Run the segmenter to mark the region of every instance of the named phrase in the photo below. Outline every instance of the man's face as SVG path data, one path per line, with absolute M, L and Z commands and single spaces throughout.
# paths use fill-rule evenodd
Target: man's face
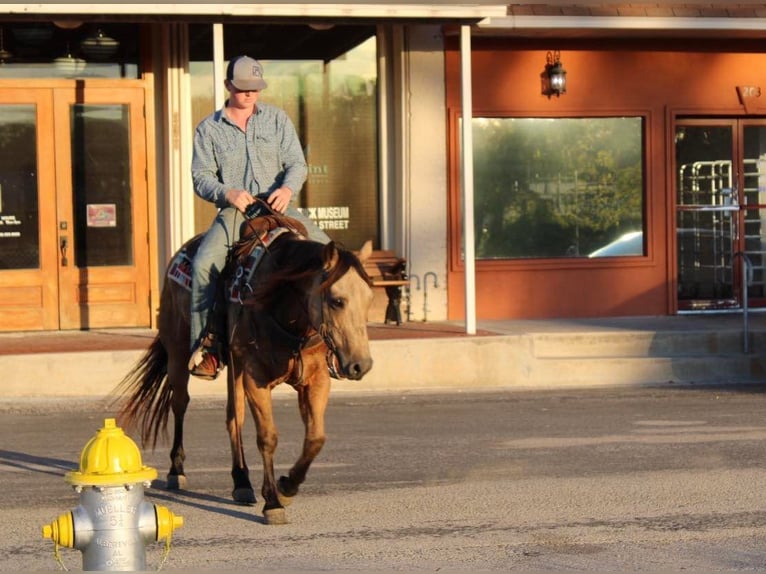
M 226 81 L 226 87 L 230 94 L 229 105 L 236 108 L 248 108 L 254 106 L 258 101 L 260 90 L 240 90 L 228 81 Z

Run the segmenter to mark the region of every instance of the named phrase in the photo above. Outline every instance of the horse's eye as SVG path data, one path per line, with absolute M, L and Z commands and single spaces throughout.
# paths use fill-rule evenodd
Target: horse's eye
M 345 304 L 345 300 L 339 297 L 334 297 L 336 298 L 330 298 L 329 302 L 329 306 L 333 309 L 338 310 L 344 308 Z

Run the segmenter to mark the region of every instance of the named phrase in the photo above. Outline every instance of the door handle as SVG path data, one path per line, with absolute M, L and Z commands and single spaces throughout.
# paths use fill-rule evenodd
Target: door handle
M 65 236 L 61 236 L 60 239 L 61 266 L 64 267 L 68 266 L 67 250 L 68 248 L 68 238 Z

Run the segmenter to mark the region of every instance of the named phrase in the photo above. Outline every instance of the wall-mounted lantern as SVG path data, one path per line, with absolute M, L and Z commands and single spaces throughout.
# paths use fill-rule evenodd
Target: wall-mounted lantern
M 562 94 L 566 93 L 566 71 L 560 61 L 560 51 L 547 52 L 545 68 L 541 74 L 541 92 L 549 98 L 554 94 L 558 97 Z

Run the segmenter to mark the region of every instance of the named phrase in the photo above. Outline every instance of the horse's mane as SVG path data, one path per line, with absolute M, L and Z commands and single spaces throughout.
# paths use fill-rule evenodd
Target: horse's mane
M 278 238 L 275 243 L 267 248 L 271 261 L 267 271 L 253 287 L 254 300 L 267 306 L 274 303 L 279 297 L 291 289 L 291 286 L 296 285 L 312 277 L 322 270 L 325 264 L 326 250 L 336 250 L 338 258 L 337 263 L 323 279 L 320 289 L 324 290 L 336 282 L 352 268 L 370 285 L 371 281 L 362 264 L 353 252 L 334 242 L 326 245 L 290 234 Z

